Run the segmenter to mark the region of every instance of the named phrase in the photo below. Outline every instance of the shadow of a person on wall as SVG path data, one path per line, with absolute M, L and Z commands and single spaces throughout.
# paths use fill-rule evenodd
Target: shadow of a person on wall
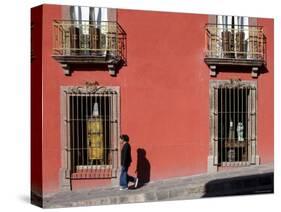
M 150 172 L 151 170 L 150 163 L 146 157 L 146 152 L 144 149 L 140 148 L 138 148 L 137 151 L 137 163 L 136 170 L 137 178 L 139 179 L 138 188 L 142 187 L 150 181 Z

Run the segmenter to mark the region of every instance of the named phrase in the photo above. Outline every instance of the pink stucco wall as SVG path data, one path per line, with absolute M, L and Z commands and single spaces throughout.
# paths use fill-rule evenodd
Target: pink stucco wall
M 200 15 L 128 10 L 118 10 L 118 21 L 127 34 L 128 65 L 122 68 L 116 77 L 111 77 L 107 71 L 92 71 L 86 70 L 74 71 L 71 76 L 65 76 L 60 64 L 52 58 L 52 20 L 61 18 L 61 6 L 51 5 L 43 5 L 43 24 L 42 79 L 43 123 L 42 121 L 43 188 L 44 192 L 55 192 L 59 190 L 61 159 L 61 133 L 60 96 L 60 86 L 73 85 L 81 85 L 88 81 L 98 81 L 100 85 L 109 86 L 120 86 L 121 114 L 121 132 L 130 135 L 133 162 L 129 173 L 134 174 L 137 158 L 137 149 L 142 147 L 146 152 L 146 157 L 150 164 L 150 172 L 151 180 L 155 180 L 179 176 L 190 175 L 207 172 L 207 162 L 209 147 L 209 82 L 210 78 L 208 66 L 204 62 L 204 51 L 205 43 L 204 26 L 208 21 L 208 15 Z M 258 23 L 263 24 L 267 38 L 267 73 L 262 74 L 258 79 L 258 151 L 262 163 L 273 161 L 273 21 L 269 19 L 259 19 Z M 108 185 L 110 181 L 81 180 L 72 182 L 76 189 L 99 185 Z M 222 72 L 214 79 L 229 79 L 233 78 L 252 79 L 249 73 Z

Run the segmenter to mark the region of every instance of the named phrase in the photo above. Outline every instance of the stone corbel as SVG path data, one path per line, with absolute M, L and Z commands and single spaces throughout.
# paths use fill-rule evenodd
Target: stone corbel
M 116 68 L 114 64 L 108 64 L 109 75 L 110 74 L 112 76 L 116 76 Z
M 69 65 L 67 64 L 61 64 L 62 67 L 65 75 L 68 76 L 72 75 L 71 74 L 71 71 Z
M 259 73 L 259 68 L 257 67 L 252 67 L 252 71 L 251 74 L 252 78 L 257 78 Z
M 215 77 L 217 75 L 216 66 L 215 65 L 211 65 L 209 66 L 210 70 L 210 75 L 211 77 Z

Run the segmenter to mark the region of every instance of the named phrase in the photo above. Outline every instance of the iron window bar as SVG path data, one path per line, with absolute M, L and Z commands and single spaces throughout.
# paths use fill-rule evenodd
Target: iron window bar
M 242 83 L 219 83 L 213 87 L 213 95 L 212 99 L 213 105 L 212 126 L 214 163 L 214 165 L 225 166 L 245 166 L 255 164 L 256 160 L 256 86 L 245 83 L 241 82 Z
M 118 150 L 117 146 L 118 130 L 118 92 L 114 89 L 103 87 L 86 87 L 72 87 L 64 90 L 66 110 L 65 123 L 67 136 L 67 140 L 65 149 L 67 156 L 66 178 L 77 179 L 100 178 L 117 178 Z M 98 112 L 95 115 L 95 107 L 97 107 Z

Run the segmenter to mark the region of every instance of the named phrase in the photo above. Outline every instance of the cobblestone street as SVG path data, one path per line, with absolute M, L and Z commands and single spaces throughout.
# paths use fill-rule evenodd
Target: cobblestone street
M 74 192 L 67 192 L 59 193 L 49 197 L 44 197 L 43 207 L 47 208 L 98 205 L 111 204 L 138 203 L 143 202 L 189 199 L 208 197 L 232 195 L 250 194 L 269 193 L 273 193 L 273 164 L 266 164 L 266 165 L 247 167 L 232 169 L 234 170 L 223 171 L 216 173 L 176 178 L 152 182 L 137 189 L 131 189 L 124 191 L 120 191 L 118 187 L 103 188 Z

